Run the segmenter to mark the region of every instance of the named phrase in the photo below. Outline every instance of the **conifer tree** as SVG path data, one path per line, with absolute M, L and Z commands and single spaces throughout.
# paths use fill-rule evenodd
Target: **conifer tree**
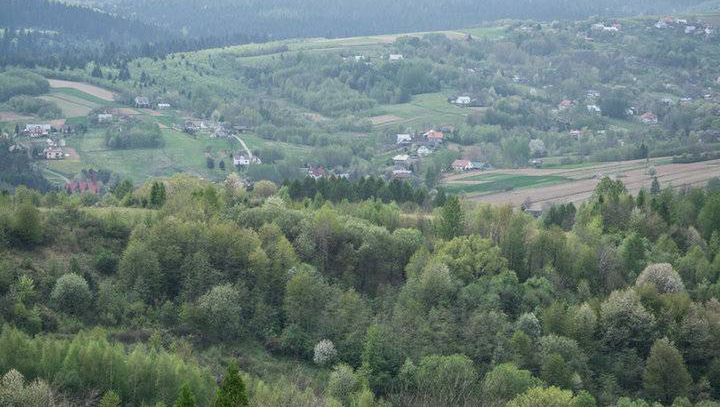
M 225 375 L 217 392 L 215 401 L 213 405 L 215 407 L 241 407 L 248 406 L 248 400 L 245 385 L 240 375 L 239 370 L 235 362 L 232 362 L 229 366 Z
M 455 196 L 448 198 L 441 211 L 440 228 L 439 232 L 442 237 L 448 240 L 450 240 L 462 234 L 463 230 L 463 214 L 459 199 Z

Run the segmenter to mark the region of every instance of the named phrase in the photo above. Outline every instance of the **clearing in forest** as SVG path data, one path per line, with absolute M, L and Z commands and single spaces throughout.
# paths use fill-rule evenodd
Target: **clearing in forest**
M 48 80 L 51 88 L 65 88 L 74 89 L 93 96 L 108 102 L 111 102 L 115 100 L 115 94 L 109 90 L 98 87 L 87 83 L 70 81 L 51 79 Z

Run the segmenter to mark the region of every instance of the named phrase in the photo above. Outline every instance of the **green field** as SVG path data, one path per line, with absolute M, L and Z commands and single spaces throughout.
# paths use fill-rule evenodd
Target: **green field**
M 456 125 L 464 122 L 466 117 L 473 111 L 469 109 L 458 107 L 447 102 L 448 95 L 444 93 L 430 93 L 413 96 L 411 101 L 407 103 L 392 105 L 383 105 L 374 109 L 369 113 L 373 116 L 392 115 L 404 119 L 400 122 L 393 122 L 377 126 L 378 127 L 386 126 L 401 123 L 408 126 L 422 126 L 431 127 L 441 125 Z
M 211 179 L 223 178 L 226 173 L 218 169 L 210 170 L 206 167 L 205 153 L 208 148 L 216 159 L 224 159 L 229 170 L 232 166 L 228 156 L 231 149 L 230 143 L 223 139 L 195 139 L 183 133 L 168 129 L 161 130 L 165 141 L 165 147 L 156 149 L 142 149 L 112 150 L 107 148 L 104 143 L 104 133 L 100 130 L 92 131 L 83 136 L 68 138 L 68 147 L 74 148 L 80 156 L 80 160 L 69 159 L 47 163 L 51 169 L 70 177 L 85 168 L 106 168 L 135 181 L 142 181 L 148 177 L 167 176 L 180 172 L 184 172 Z
M 478 175 L 462 179 L 465 181 L 477 181 L 480 183 L 474 184 L 464 184 L 454 183 L 446 184 L 446 189 L 452 193 L 479 194 L 506 191 L 531 187 L 546 186 L 557 184 L 570 181 L 567 177 L 549 175 L 543 176 L 516 175 L 504 174 L 490 174 L 488 175 Z

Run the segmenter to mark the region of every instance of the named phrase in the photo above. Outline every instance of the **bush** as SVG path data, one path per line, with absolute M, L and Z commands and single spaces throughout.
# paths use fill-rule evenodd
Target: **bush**
M 92 299 L 92 295 L 86 281 L 83 277 L 74 273 L 70 273 L 62 276 L 57 280 L 50 297 L 52 304 L 59 310 L 74 315 L 81 315 L 88 307 Z
M 350 365 L 340 364 L 333 368 L 328 382 L 327 393 L 334 398 L 344 403 L 348 402 L 354 393 L 358 392 L 361 387 L 361 383 Z
M 197 322 L 198 327 L 210 337 L 217 339 L 230 339 L 242 336 L 244 329 L 242 322 L 242 315 L 244 299 L 240 291 L 236 288 L 229 284 L 224 284 L 213 288 L 199 299 L 197 306 L 199 319 Z

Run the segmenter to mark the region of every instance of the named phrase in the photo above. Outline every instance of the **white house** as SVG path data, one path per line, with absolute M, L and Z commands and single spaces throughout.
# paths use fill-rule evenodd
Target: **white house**
M 98 123 L 106 123 L 112 121 L 113 117 L 113 115 L 112 114 L 102 113 L 97 115 L 97 119 Z
M 404 60 L 404 56 L 401 54 L 390 54 L 388 58 L 390 62 L 391 61 L 399 61 Z
M 591 105 L 587 105 L 586 107 L 588 112 L 591 113 L 601 113 L 602 111 L 600 107 L 597 105 L 593 104 Z
M 458 97 L 457 97 L 454 103 L 458 105 L 466 106 L 471 104 L 472 103 L 472 99 L 468 96 L 460 96 Z
M 138 108 L 150 108 L 150 102 L 148 98 L 146 97 L 139 96 L 135 98 L 135 107 Z
M 60 160 L 64 158 L 64 153 L 62 149 L 58 147 L 48 147 L 43 150 L 46 159 L 49 160 Z
M 27 124 L 25 128 L 24 133 L 30 136 L 30 137 L 34 137 L 47 136 L 51 130 L 51 124 Z
M 404 144 L 408 144 L 412 142 L 412 135 L 408 134 L 397 134 L 396 137 L 396 144 L 400 145 Z
M 233 158 L 233 162 L 234 166 L 238 167 L 242 167 L 249 166 L 252 160 L 244 155 L 240 155 L 238 156 L 234 156 Z
M 394 157 L 393 158 L 393 162 L 397 165 L 406 165 L 409 161 L 409 155 L 405 154 L 401 154 Z
M 417 151 L 417 155 L 421 157 L 424 157 L 430 155 L 432 152 L 432 150 L 425 146 L 420 146 Z

